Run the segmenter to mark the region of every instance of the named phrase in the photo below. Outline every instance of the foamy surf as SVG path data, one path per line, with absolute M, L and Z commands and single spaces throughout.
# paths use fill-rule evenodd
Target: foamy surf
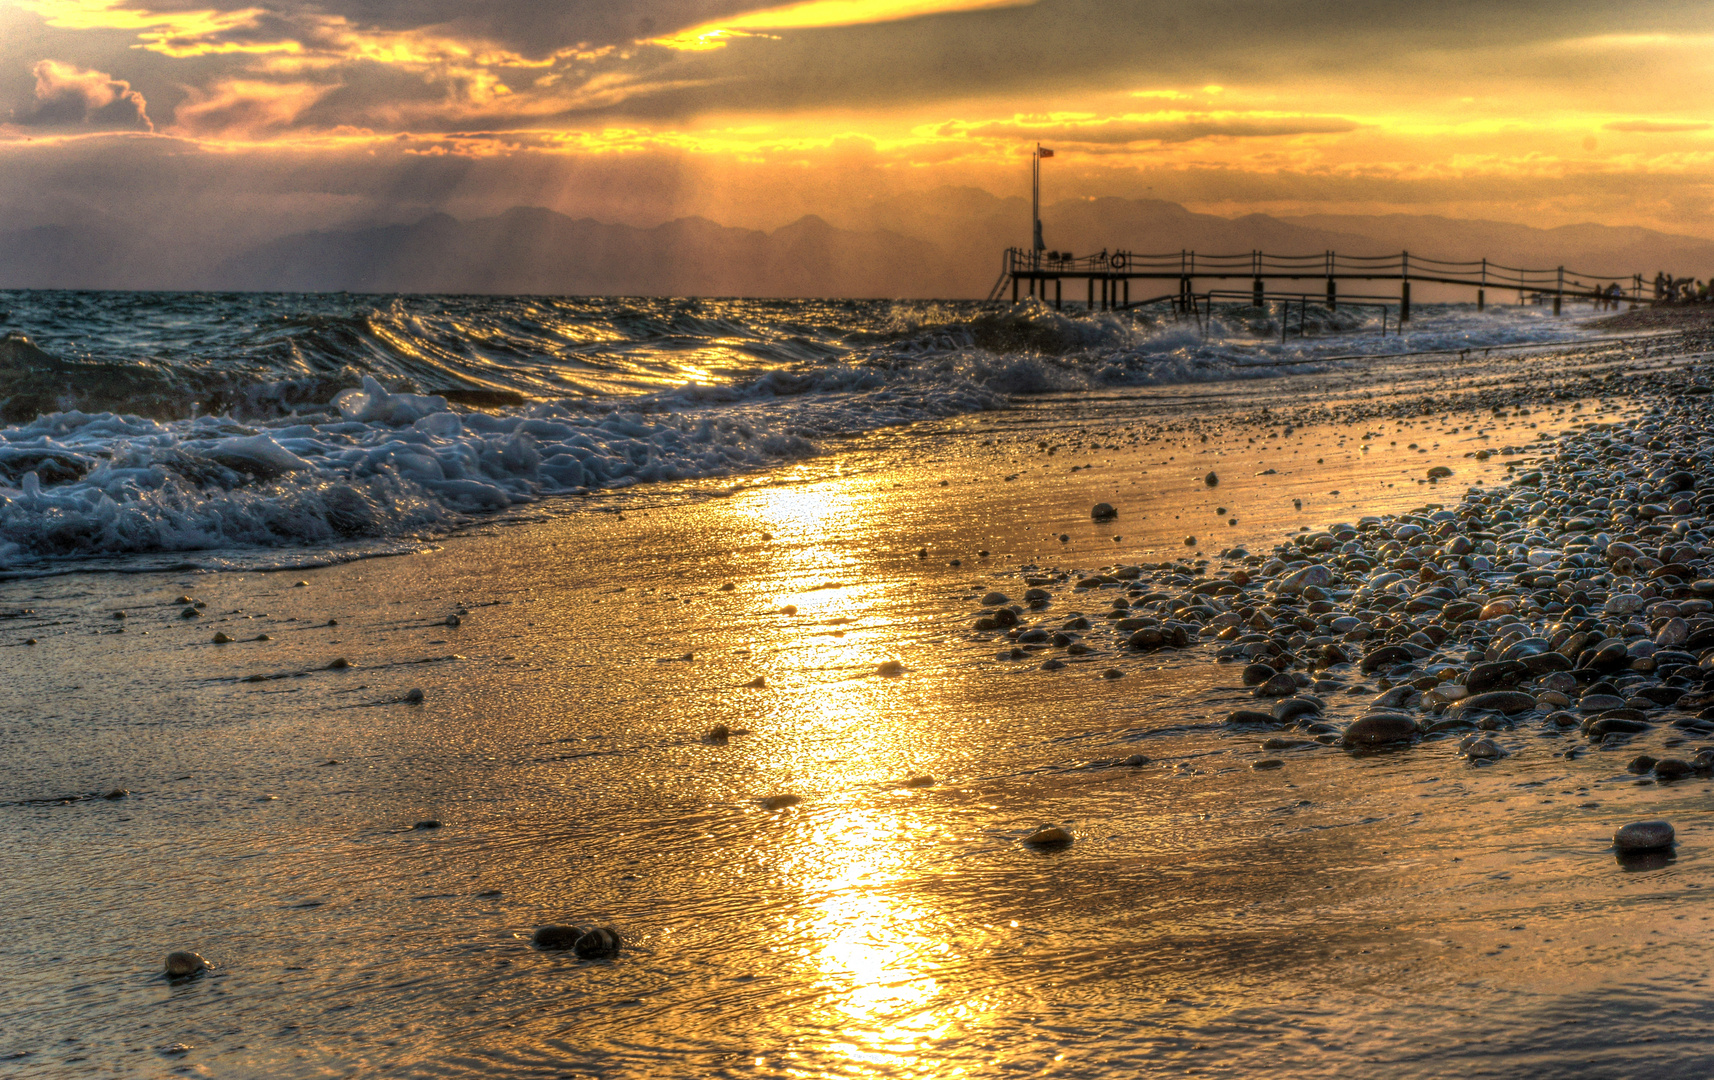
M 1580 333 L 1536 310 L 1425 306 L 1401 336 L 1360 311 L 1310 309 L 1302 337 L 1293 312 L 1281 342 L 1278 309 L 1230 308 L 1200 323 L 1152 313 L 1073 315 L 1034 303 L 1001 309 L 979 304 L 420 298 L 237 297 L 161 298 L 121 294 L 100 311 L 88 294 L 11 294 L 11 321 L 29 326 L 31 306 L 54 309 L 38 339 L 14 333 L 0 344 L 6 426 L 0 429 L 0 571 L 30 571 L 90 557 L 139 557 L 191 551 L 255 551 L 260 564 L 284 549 L 364 552 L 440 534 L 474 519 L 549 499 L 647 483 L 727 476 L 814 456 L 830 438 L 1006 406 L 1019 395 L 1253 378 L 1361 363 L 1350 356 L 1573 339 Z M 94 330 L 81 347 L 72 340 L 85 316 Z

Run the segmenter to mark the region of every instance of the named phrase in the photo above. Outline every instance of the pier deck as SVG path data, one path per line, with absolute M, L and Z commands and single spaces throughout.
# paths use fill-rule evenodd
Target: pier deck
M 1236 255 L 1208 255 L 1189 250 L 1162 254 L 1141 254 L 1123 250 L 1084 256 L 1010 248 L 989 300 L 1001 299 L 1009 283 L 1013 303 L 1028 295 L 1047 301 L 1051 282 L 1054 304 L 1063 307 L 1066 278 L 1084 282 L 1088 310 L 1117 310 L 1135 306 L 1130 299 L 1130 281 L 1177 281 L 1181 306 L 1188 306 L 1197 280 L 1250 279 L 1256 304 L 1261 306 L 1268 281 L 1325 280 L 1327 307 L 1337 307 L 1339 281 L 1400 281 L 1399 320 L 1409 321 L 1412 282 L 1475 288 L 1478 308 L 1486 307 L 1487 289 L 1516 290 L 1521 297 L 1550 298 L 1556 315 L 1566 299 L 1624 301 L 1632 307 L 1659 302 L 1641 274 L 1611 275 L 1576 272 L 1566 268 L 1530 269 L 1505 266 L 1486 259 L 1456 263 L 1403 253 L 1379 256 L 1351 256 L 1329 251 L 1313 255 L 1278 255 L 1257 251 Z M 1158 296 L 1142 303 L 1161 302 Z

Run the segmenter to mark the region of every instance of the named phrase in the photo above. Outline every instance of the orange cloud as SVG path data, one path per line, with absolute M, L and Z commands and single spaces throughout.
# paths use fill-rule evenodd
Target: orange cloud
M 1603 126 L 1604 130 L 1631 133 L 1676 133 L 1702 131 L 1714 128 L 1714 124 L 1703 122 L 1662 122 L 1643 120 L 1609 122 Z
M 180 126 L 193 132 L 210 135 L 241 135 L 255 137 L 290 128 L 301 115 L 336 88 L 337 84 L 228 79 L 206 89 L 190 88 L 188 100 L 177 107 L 175 117 Z
M 803 0 L 785 6 L 743 13 L 707 23 L 664 37 L 651 39 L 649 43 L 681 51 L 703 51 L 723 47 L 730 38 L 757 36 L 763 31 L 826 28 L 898 21 L 924 16 L 1033 5 L 1037 0 Z
M 69 124 L 83 124 L 106 128 L 153 130 L 143 95 L 132 89 L 129 83 L 104 73 L 51 59 L 43 59 L 32 67 L 35 78 L 35 109 L 14 120 L 26 126 L 49 126 Z

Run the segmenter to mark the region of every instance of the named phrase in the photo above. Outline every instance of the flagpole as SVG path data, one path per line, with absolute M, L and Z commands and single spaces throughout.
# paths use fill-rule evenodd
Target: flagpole
M 1040 257 L 1040 249 L 1039 240 L 1041 233 L 1039 210 L 1040 146 L 1038 142 L 1032 155 L 1032 231 L 1031 236 L 1032 266 L 1037 264 Z

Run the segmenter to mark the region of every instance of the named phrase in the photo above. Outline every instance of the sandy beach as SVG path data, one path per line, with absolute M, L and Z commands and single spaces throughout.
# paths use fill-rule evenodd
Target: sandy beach
M 1471 487 L 1504 495 L 1578 439 L 1647 421 L 1706 375 L 1700 333 L 1603 339 L 1574 349 L 1406 356 L 1273 380 L 1022 397 L 1010 408 L 870 432 L 796 465 L 719 480 L 649 485 L 503 518 L 397 556 L 291 572 L 80 574 L 0 582 L 0 739 L 21 768 L 0 779 L 10 932 L 0 946 L 0 1050 L 8 1076 L 423 1076 L 1323 1075 L 1699 1076 L 1706 1037 L 1708 772 L 1673 779 L 1627 769 L 1640 755 L 1690 760 L 1714 735 L 1658 720 L 1614 740 L 1553 723 L 1540 703 L 1500 724 L 1425 730 L 1450 711 L 1421 700 L 1410 738 L 1385 752 L 1351 752 L 1340 737 L 1393 682 L 1359 662 L 1382 641 L 1356 639 L 1347 663 L 1301 664 L 1322 730 L 1231 722 L 1234 711 L 1264 709 L 1211 623 L 1176 648 L 1128 647 L 1114 599 L 1164 619 L 1170 600 L 1249 565 L 1258 591 L 1275 546 L 1337 524 L 1459 506 Z M 531 948 L 535 928 L 556 923 L 614 927 L 625 947 L 608 960 Z M 1614 829 L 1657 817 L 1675 823 L 1678 847 L 1646 863 L 1615 858 Z M 198 951 L 213 967 L 193 979 L 163 979 L 160 958 L 175 949 Z M 1011 606 L 1039 643 L 977 622 Z M 1051 825 L 1073 837 L 1058 848 L 1020 842 Z M 1490 735 L 1496 755 L 1470 757 L 1470 733 Z M 1356 601 L 1329 585 L 1324 616 Z

